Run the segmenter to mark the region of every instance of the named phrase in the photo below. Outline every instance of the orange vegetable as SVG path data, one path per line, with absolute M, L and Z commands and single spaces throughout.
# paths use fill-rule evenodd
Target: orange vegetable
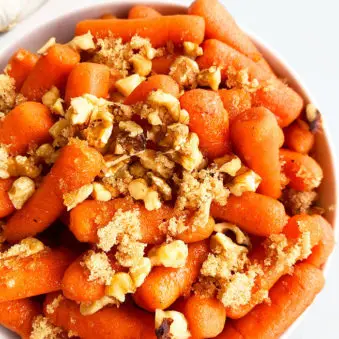
M 258 89 L 252 93 L 252 106 L 261 106 L 265 107 L 271 111 L 276 115 L 279 124 L 282 128 L 288 125 L 300 115 L 303 107 L 303 100 L 295 91 L 273 76 L 272 73 L 261 67 L 253 61 L 222 42 L 214 39 L 210 39 L 205 41 L 202 45 L 204 51 L 203 55 L 197 58 L 197 62 L 201 69 L 209 68 L 214 65 L 222 67 L 222 80 L 229 78 L 229 75 L 234 76 L 234 71 L 238 72 L 242 70 L 247 70 L 249 77 L 249 81 L 256 79 L 259 85 Z
M 39 103 L 29 101 L 20 104 L 8 113 L 0 122 L 0 144 L 6 145 L 8 152 L 12 155 L 23 154 L 31 147 L 50 141 L 49 130 L 53 124 L 53 121 L 50 113 L 46 106 Z
M 162 56 L 159 57 L 155 57 L 153 60 L 152 58 L 152 71 L 157 74 L 168 74 L 170 71 L 170 67 L 171 65 L 174 61 L 176 57 L 176 55 L 172 54 L 168 55 Z
M 153 91 L 160 89 L 165 92 L 171 94 L 176 97 L 180 96 L 179 95 L 179 87 L 175 80 L 173 80 L 170 76 L 164 75 L 154 75 L 149 77 L 146 81 L 144 81 L 136 87 L 130 95 L 126 98 L 124 103 L 127 105 L 131 105 L 138 102 L 142 102 L 146 101 L 149 94 Z
M 150 39 L 150 41 L 155 48 L 165 46 L 168 41 L 172 41 L 175 45 L 188 41 L 199 44 L 203 41 L 204 37 L 205 24 L 203 18 L 197 16 L 177 15 L 171 16 L 163 16 L 150 18 L 136 19 L 124 19 L 90 20 L 80 21 L 76 27 L 76 35 L 81 35 L 86 33 L 89 31 L 97 38 L 104 38 L 111 34 L 116 37 L 121 37 L 124 42 L 128 41 L 135 35 Z
M 65 97 L 65 101 L 69 104 L 72 98 L 78 97 L 84 94 L 91 94 L 99 98 L 107 98 L 110 84 L 110 72 L 109 68 L 105 65 L 94 63 L 87 62 L 83 62 L 76 65 L 71 72 L 68 78 L 66 88 Z
M 214 338 L 219 339 L 244 339 L 244 336 L 237 331 L 238 330 L 234 328 L 233 322 L 227 321 L 227 322 L 222 333 L 216 337 Z
M 151 18 L 155 18 L 163 16 L 156 10 L 151 7 L 143 5 L 136 5 L 131 8 L 128 14 L 128 19 L 132 19 Z
M 147 277 L 142 285 L 138 288 L 133 297 L 137 305 L 149 311 L 154 311 L 157 309 L 165 309 L 170 306 L 173 302 L 181 296 L 189 293 L 191 286 L 198 276 L 202 263 L 206 259 L 208 252 L 208 247 L 207 242 L 197 242 L 189 245 L 188 248 L 188 256 L 185 266 L 181 268 L 169 268 L 161 266 L 154 267 L 151 272 Z
M 239 197 L 231 195 L 228 199 L 226 206 L 221 206 L 215 203 L 212 203 L 211 210 L 211 215 L 215 218 L 227 221 L 238 225 L 245 231 L 251 234 L 261 236 L 267 236 L 280 233 L 283 229 L 287 221 L 287 218 L 283 204 L 273 198 L 252 192 L 245 192 Z
M 281 196 L 280 172 L 279 149 L 281 141 L 280 138 L 280 128 L 273 113 L 262 106 L 257 108 L 252 108 L 238 115 L 233 122 L 231 130 L 231 139 L 234 147 L 237 151 L 237 153 L 247 166 L 259 174 L 262 180 L 258 189 L 260 193 L 277 199 Z
M 9 200 L 8 192 L 10 189 L 13 183 L 14 179 L 9 178 L 11 179 L 0 179 L 0 218 L 3 218 L 9 215 L 13 212 L 15 211 L 15 209 L 10 199 Z
M 154 316 L 143 311 L 130 304 L 122 304 L 119 308 L 115 306 L 105 308 L 91 315 L 83 316 L 80 312 L 78 303 L 65 299 L 61 300 L 53 313 L 47 313 L 47 306 L 51 304 L 58 295 L 54 293 L 47 295 L 44 305 L 45 316 L 55 325 L 63 328 L 68 331 L 72 331 L 78 334 L 80 338 L 87 339 L 99 338 L 102 339 L 156 339 L 154 332 Z
M 80 56 L 78 52 L 66 45 L 55 44 L 49 48 L 46 54 L 40 57 L 40 58 L 26 79 L 21 89 L 21 93 L 29 100 L 40 101 L 43 95 L 53 86 L 55 86 L 60 89 L 63 89 L 69 75 L 74 66 L 80 61 Z
M 1 259 L 0 275 L 1 275 L 2 284 L 0 284 L 0 302 L 25 298 L 55 291 L 60 289 L 63 275 L 66 269 L 75 257 L 68 249 L 52 249 L 46 248 L 45 250 L 24 258 L 11 258 L 12 262 L 7 261 L 8 265 L 5 265 L 6 261 L 5 259 Z
M 289 180 L 288 186 L 296 190 L 301 191 L 310 191 L 319 186 L 322 180 L 323 176 L 323 172 L 321 168 L 318 163 L 314 159 L 309 156 L 285 149 L 280 149 L 280 158 L 283 172 Z
M 20 336 L 25 339 L 29 339 L 32 329 L 32 325 L 33 319 L 41 313 L 41 308 L 40 304 L 36 302 L 29 299 L 19 299 L 21 300 L 9 301 L 0 303 L 0 324 L 5 327 L 16 333 Z
M 20 92 L 22 85 L 33 68 L 38 60 L 38 56 L 25 49 L 20 49 L 14 53 L 9 62 L 5 70 L 8 75 L 12 77 L 15 81 L 16 90 Z
M 195 90 L 186 91 L 180 98 L 181 107 L 189 112 L 189 124 L 190 130 L 196 133 L 199 137 L 199 146 L 203 152 L 211 159 L 224 155 L 230 149 L 229 140 L 229 126 L 228 115 L 218 94 L 212 91 L 201 89 L 193 89 Z
M 6 239 L 10 242 L 16 242 L 28 236 L 32 236 L 44 230 L 62 214 L 65 209 L 63 202 L 63 194 L 76 190 L 84 185 L 92 182 L 95 176 L 99 174 L 103 160 L 101 154 L 92 148 L 88 147 L 85 142 L 74 141 L 63 148 L 60 155 L 49 173 L 44 179 L 40 186 L 26 203 L 21 210 L 17 210 L 11 217 L 6 224 L 4 232 Z

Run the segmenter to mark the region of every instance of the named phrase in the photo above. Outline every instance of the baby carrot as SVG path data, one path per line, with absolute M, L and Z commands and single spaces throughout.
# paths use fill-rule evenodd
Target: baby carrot
M 153 91 L 160 89 L 166 93 L 170 94 L 176 97 L 180 96 L 179 95 L 179 87 L 176 81 L 171 78 L 170 76 L 166 75 L 153 75 L 136 87 L 132 93 L 126 98 L 124 104 L 129 105 L 135 104 L 138 102 L 142 102 L 146 101 L 149 94 Z
M 101 154 L 94 149 L 89 147 L 83 142 L 74 140 L 68 145 L 63 148 L 57 160 L 49 173 L 44 179 L 40 186 L 26 203 L 22 209 L 15 212 L 8 221 L 5 227 L 4 234 L 6 238 L 9 242 L 15 242 L 28 236 L 32 236 L 44 230 L 62 214 L 65 209 L 63 202 L 63 194 L 76 190 L 84 185 L 92 182 L 95 176 L 99 174 L 103 160 Z
M 78 97 L 84 94 L 91 94 L 99 98 L 106 98 L 108 94 L 110 83 L 110 72 L 109 68 L 105 65 L 94 63 L 86 62 L 75 65 L 68 78 L 66 87 L 65 96 L 65 101 L 69 104 L 72 98 Z
M 263 106 L 270 110 L 276 115 L 278 122 L 281 127 L 287 126 L 299 116 L 303 107 L 303 100 L 296 92 L 278 79 L 273 76 L 272 73 L 264 69 L 253 61 L 222 42 L 214 39 L 210 39 L 205 41 L 202 45 L 204 51 L 203 55 L 197 58 L 197 62 L 201 69 L 209 68 L 214 65 L 222 68 L 221 72 L 223 80 L 234 80 L 235 73 L 246 70 L 248 74 L 250 82 L 256 79 L 258 87 L 253 88 L 252 99 L 252 106 Z M 248 85 L 247 82 L 243 83 L 238 83 L 238 81 L 230 81 L 231 83 L 235 82 L 242 86 Z
M 47 248 L 39 252 L 28 257 L 20 258 L 1 259 L 0 276 L 1 276 L 0 293 L 0 302 L 25 298 L 58 290 L 61 288 L 61 280 L 66 269 L 75 257 L 68 249 L 51 249 Z
M 135 35 L 145 38 L 148 38 L 154 48 L 165 46 L 170 40 L 176 45 L 181 44 L 185 41 L 189 41 L 194 43 L 201 44 L 204 38 L 205 24 L 203 18 L 197 16 L 178 15 L 164 16 L 150 18 L 132 19 L 85 20 L 81 21 L 77 24 L 75 34 L 80 35 L 84 34 L 90 31 L 95 38 L 104 38 L 110 35 L 116 37 L 120 37 L 124 42 L 128 41 Z
M 128 19 L 132 19 L 151 18 L 156 18 L 162 16 L 159 12 L 151 7 L 143 5 L 136 5 L 131 8 L 128 14 Z
M 16 333 L 20 336 L 25 339 L 29 339 L 32 329 L 32 323 L 35 317 L 41 314 L 42 310 L 40 304 L 30 299 L 20 299 L 20 300 L 1 302 L 0 305 L 0 324 L 5 327 Z
M 294 189 L 300 191 L 310 191 L 319 186 L 322 180 L 323 176 L 323 172 L 319 164 L 312 157 L 292 151 L 285 149 L 280 149 L 280 159 L 282 167 L 282 170 L 286 176 L 289 180 L 289 186 Z
M 137 305 L 149 311 L 154 311 L 157 309 L 165 309 L 170 306 L 173 302 L 181 296 L 189 293 L 192 284 L 198 276 L 202 263 L 206 259 L 208 252 L 208 246 L 206 242 L 197 242 L 189 245 L 188 248 L 188 256 L 185 266 L 181 268 L 169 268 L 161 266 L 154 267 L 151 272 L 147 277 L 142 285 L 138 288 L 133 297 Z
M 287 216 L 283 204 L 273 198 L 252 192 L 245 192 L 239 197 L 231 195 L 228 199 L 226 206 L 221 206 L 215 203 L 212 203 L 211 210 L 211 215 L 215 218 L 227 221 L 239 225 L 242 229 L 251 234 L 261 236 L 267 236 L 280 233 L 284 227 L 287 221 Z
M 42 97 L 52 86 L 56 86 L 57 88 L 62 89 L 66 83 L 68 76 L 75 65 L 80 61 L 80 57 L 79 53 L 67 45 L 55 44 L 49 48 L 46 54 L 40 57 L 40 58 L 24 82 L 20 92 L 29 100 L 39 101 Z
M 25 49 L 20 49 L 14 53 L 5 69 L 6 73 L 15 80 L 16 91 L 20 91 L 22 85 L 33 68 L 38 60 L 38 56 Z
M 188 111 L 189 115 L 189 124 L 190 130 L 196 133 L 199 137 L 199 146 L 203 152 L 211 159 L 224 155 L 230 149 L 229 138 L 229 126 L 228 115 L 218 94 L 212 91 L 201 89 L 195 89 L 185 92 L 180 98 L 180 103 L 182 108 Z
M 159 57 L 155 57 L 153 60 L 152 58 L 152 71 L 156 74 L 167 74 L 169 73 L 171 64 L 173 63 L 176 58 L 176 55 L 172 54 L 168 55 L 162 56 Z
M 252 108 L 238 115 L 233 122 L 231 130 L 231 139 L 234 147 L 245 164 L 259 174 L 262 180 L 258 189 L 260 193 L 277 199 L 281 196 L 280 171 L 281 171 L 279 158 L 280 136 L 279 132 L 280 128 L 273 113 L 263 107 Z
M 50 140 L 49 130 L 53 124 L 53 121 L 50 113 L 47 107 L 39 103 L 29 101 L 20 104 L 7 114 L 0 122 L 0 144 L 6 145 L 8 151 L 11 155 L 24 154 L 30 147 L 45 143 Z
M 48 306 L 61 294 L 53 293 L 46 296 L 44 307 L 44 311 L 47 318 L 56 326 L 64 328 L 65 330 L 74 332 L 80 337 L 84 339 L 100 338 L 101 339 L 109 339 L 113 338 L 118 339 L 156 339 L 154 332 L 154 316 L 143 311 L 137 308 L 133 305 L 124 303 L 118 307 L 114 306 L 104 308 L 93 314 L 84 316 L 80 312 L 79 305 L 75 302 L 63 298 L 54 309 L 54 312 L 48 312 Z
M 216 339 L 244 339 L 244 336 L 235 329 L 233 322 L 227 321 L 225 326 L 224 329 L 221 334 L 214 338 Z
M 10 199 L 9 200 L 8 192 L 10 189 L 14 180 L 15 179 L 0 179 L 0 218 L 3 218 L 9 215 L 13 212 L 15 211 L 15 209 Z

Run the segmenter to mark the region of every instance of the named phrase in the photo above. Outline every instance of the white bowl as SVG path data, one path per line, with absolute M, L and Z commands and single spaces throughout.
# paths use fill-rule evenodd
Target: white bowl
M 105 13 L 109 12 L 123 18 L 127 15 L 129 8 L 137 2 L 136 0 L 126 0 L 122 2 L 114 1 L 109 4 L 102 4 L 92 5 L 81 9 L 73 10 L 51 21 L 47 21 L 39 26 L 34 28 L 23 36 L 5 48 L 0 53 L 0 69 L 4 68 L 13 52 L 21 47 L 33 51 L 38 50 L 50 37 L 55 36 L 58 42 L 66 42 L 71 39 L 77 22 L 84 19 L 95 18 Z M 320 205 L 326 208 L 325 218 L 335 227 L 336 221 L 336 210 L 333 208 L 336 206 L 337 194 L 335 164 L 335 160 L 332 143 L 330 142 L 326 127 L 326 116 L 323 116 L 323 129 L 316 134 L 315 157 L 323 169 L 324 173 L 324 179 L 319 189 Z M 247 33 L 268 61 L 278 76 L 287 80 L 289 85 L 297 91 L 304 99 L 306 104 L 311 102 L 317 106 L 312 96 L 298 76 L 276 51 L 271 48 L 253 33 L 247 31 Z M 143 4 L 149 4 L 164 14 L 184 13 L 187 10 L 180 0 L 148 0 Z M 303 317 L 304 313 L 286 332 L 283 337 L 286 339 L 298 325 Z M 0 327 L 0 338 L 18 338 L 5 329 Z M 325 275 L 329 266 L 327 262 L 324 271 Z

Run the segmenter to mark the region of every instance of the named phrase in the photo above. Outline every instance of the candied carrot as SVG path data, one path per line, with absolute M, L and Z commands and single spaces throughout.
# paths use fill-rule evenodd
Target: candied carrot
M 128 41 L 135 35 L 145 38 L 148 38 L 154 48 L 165 46 L 170 41 L 177 45 L 187 41 L 199 44 L 203 42 L 204 36 L 205 24 L 203 18 L 198 16 L 176 15 L 171 16 L 163 16 L 150 18 L 130 19 L 87 20 L 81 21 L 77 24 L 75 34 L 80 35 L 84 34 L 90 31 L 95 38 L 104 38 L 110 35 L 116 37 L 120 37 L 124 42 Z
M 0 324 L 21 336 L 22 338 L 27 339 L 29 338 L 32 330 L 32 323 L 35 317 L 42 313 L 42 308 L 40 304 L 30 299 L 19 299 L 21 300 L 8 301 L 0 303 Z
M 258 82 L 258 87 L 252 94 L 252 106 L 263 106 L 270 110 L 276 115 L 278 122 L 281 127 L 287 126 L 299 116 L 303 107 L 303 100 L 294 90 L 276 78 L 269 72 L 261 67 L 253 61 L 222 42 L 214 39 L 210 39 L 205 41 L 202 45 L 204 51 L 203 55 L 197 58 L 197 62 L 201 69 L 209 68 L 214 65 L 222 68 L 221 72 L 223 81 L 229 77 L 230 73 L 232 77 L 233 72 L 238 72 L 242 70 L 247 70 L 250 82 L 255 78 Z
M 20 49 L 14 53 L 5 69 L 6 73 L 15 80 L 16 91 L 20 91 L 22 85 L 33 68 L 38 60 L 38 56 L 25 49 Z
M 99 98 L 107 98 L 110 85 L 110 72 L 109 68 L 105 65 L 94 63 L 86 62 L 75 65 L 68 78 L 66 87 L 65 96 L 65 101 L 69 104 L 72 98 L 78 97 L 84 94 L 91 94 Z
M 8 221 L 5 227 L 4 234 L 6 238 L 9 242 L 15 242 L 28 236 L 32 236 L 44 230 L 62 214 L 65 209 L 63 202 L 63 194 L 76 190 L 84 185 L 92 182 L 95 177 L 99 174 L 103 160 L 101 154 L 94 149 L 87 146 L 85 142 L 74 141 L 63 148 L 57 160 L 49 173 L 44 179 L 40 186 L 26 203 L 22 209 L 15 212 Z
M 188 111 L 189 115 L 189 124 L 190 130 L 196 133 L 199 137 L 199 148 L 211 159 L 224 155 L 230 149 L 229 136 L 229 126 L 228 115 L 218 94 L 212 91 L 201 89 L 195 89 L 185 92 L 180 98 L 180 103 L 182 108 Z
M 212 203 L 211 210 L 211 215 L 215 218 L 227 221 L 239 225 L 242 229 L 251 234 L 261 236 L 268 236 L 272 234 L 280 233 L 284 227 L 287 221 L 287 216 L 283 204 L 273 198 L 252 192 L 245 192 L 239 197 L 231 195 L 228 199 L 226 206 L 221 206 L 215 203 Z
M 58 249 L 51 249 L 47 248 L 40 252 L 24 258 L 11 258 L 6 264 L 6 259 L 1 259 L 0 276 L 1 274 L 0 295 L 0 302 L 25 298 L 58 290 L 61 288 L 61 282 L 64 272 L 74 258 L 74 255 L 67 249 L 62 248 Z
M 116 17 L 116 16 L 110 13 L 106 13 L 102 15 L 101 14 L 100 19 L 106 20 L 109 19 L 115 19 Z
M 80 337 L 84 339 L 100 338 L 101 339 L 109 339 L 113 338 L 118 339 L 156 339 L 154 331 L 154 316 L 137 308 L 133 305 L 124 303 L 118 307 L 114 306 L 104 308 L 93 314 L 85 316 L 80 313 L 79 305 L 75 302 L 63 298 L 54 309 L 52 313 L 47 311 L 48 307 L 60 294 L 53 293 L 46 296 L 44 307 L 45 316 L 56 326 L 64 328 L 65 330 L 74 332 Z
M 49 130 L 53 124 L 53 121 L 50 113 L 47 107 L 39 103 L 29 101 L 20 104 L 8 113 L 0 122 L 0 144 L 6 145 L 8 152 L 12 155 L 23 154 L 31 147 L 50 141 Z
M 15 209 L 10 199 L 9 200 L 8 192 L 10 189 L 14 181 L 15 180 L 10 178 L 8 179 L 0 179 L 0 218 L 3 218 L 9 215 L 13 212 L 15 211 Z
M 309 156 L 285 149 L 280 149 L 280 158 L 283 172 L 289 180 L 289 186 L 294 189 L 300 191 L 310 191 L 319 186 L 322 180 L 323 176 L 323 172 L 320 166 L 316 161 L 316 160 Z
M 281 169 L 279 157 L 280 137 L 280 128 L 273 113 L 263 107 L 252 108 L 238 115 L 233 122 L 231 130 L 231 139 L 234 147 L 245 164 L 259 174 L 262 180 L 258 189 L 260 193 L 278 199 L 281 193 L 280 173 Z
M 24 82 L 20 92 L 29 100 L 39 101 L 42 97 L 51 87 L 55 86 L 60 89 L 63 89 L 66 83 L 68 76 L 75 65 L 80 61 L 80 57 L 79 53 L 67 45 L 55 44 L 48 49 L 46 55 L 42 55 Z
M 143 5 L 136 5 L 131 8 L 128 14 L 128 19 L 132 19 L 151 18 L 155 18 L 163 16 L 156 10 L 151 7 Z
M 224 329 L 221 334 L 214 338 L 217 339 L 244 339 L 244 336 L 241 334 L 234 328 L 233 323 L 234 322 L 227 321 L 225 326 Z
M 189 293 L 191 286 L 197 277 L 203 262 L 206 258 L 208 253 L 208 246 L 206 241 L 193 243 L 188 245 L 188 256 L 185 266 L 181 268 L 170 268 L 159 266 L 153 268 L 151 272 L 147 277 L 142 285 L 138 288 L 133 297 L 137 305 L 149 311 L 154 311 L 157 309 L 165 309 L 170 306 L 173 302 L 181 296 Z
M 176 58 L 176 55 L 172 54 L 153 58 L 152 61 L 152 71 L 156 74 L 168 74 L 170 71 L 170 67 Z
M 165 92 L 174 96 L 177 97 L 179 96 L 179 87 L 177 83 L 174 79 L 167 75 L 154 75 L 150 77 L 145 81 L 144 81 L 136 87 L 130 95 L 126 98 L 124 102 L 126 105 L 130 105 L 134 104 L 138 102 L 142 102 L 146 101 L 149 94 L 153 91 L 160 89 Z
M 285 143 L 288 148 L 293 151 L 304 154 L 308 154 L 313 147 L 315 140 L 314 134 L 310 131 L 309 126 L 305 121 L 298 119 L 292 124 L 284 129 L 285 139 Z

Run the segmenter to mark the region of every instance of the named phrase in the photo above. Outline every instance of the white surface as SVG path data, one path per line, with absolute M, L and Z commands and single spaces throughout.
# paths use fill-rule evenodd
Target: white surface
M 336 130 L 339 120 L 337 111 L 339 69 L 339 51 L 337 36 L 339 29 L 339 22 L 337 18 L 339 10 L 339 1 L 333 0 L 223 0 L 227 7 L 241 25 L 248 28 L 265 40 L 282 55 L 297 72 L 304 81 L 317 101 L 322 112 L 325 116 L 337 149 L 339 148 L 339 135 Z M 312 308 L 306 316 L 302 324 L 292 335 L 290 339 L 333 339 L 338 338 L 337 327 L 338 318 L 337 307 L 339 300 L 339 269 L 339 251 L 337 250 L 332 261 L 325 289 L 316 301 L 316 306 Z M 47 4 L 8 34 L 0 37 L 0 49 L 11 42 L 11 37 L 26 31 L 47 18 L 55 17 L 71 8 L 79 7 L 98 2 L 93 0 L 50 0 Z M 185 4 L 190 1 L 181 1 Z

